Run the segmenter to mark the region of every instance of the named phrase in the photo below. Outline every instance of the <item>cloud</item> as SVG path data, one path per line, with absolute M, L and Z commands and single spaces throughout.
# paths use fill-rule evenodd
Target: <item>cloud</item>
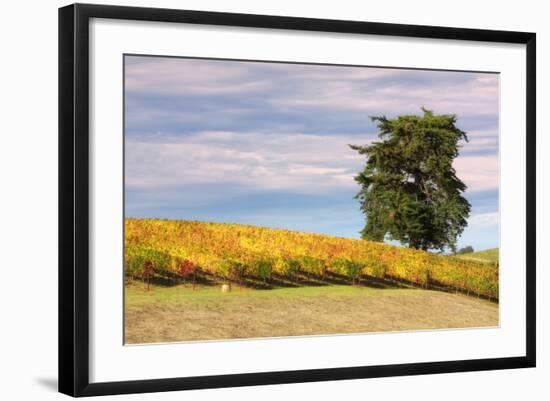
M 274 89 L 281 88 L 281 83 L 286 88 L 299 85 L 306 89 L 310 82 L 325 82 L 329 84 L 342 81 L 342 74 L 346 75 L 346 81 L 357 82 L 395 76 L 400 70 L 373 68 L 353 68 L 345 67 L 262 62 L 245 62 L 207 59 L 146 57 L 126 56 L 125 84 L 126 90 L 133 93 L 176 95 L 183 93 L 206 96 L 225 94 L 229 93 L 240 94 L 259 92 L 265 93 L 266 89 Z
M 492 213 L 475 214 L 470 217 L 468 221 L 468 226 L 472 228 L 473 227 L 479 228 L 482 227 L 491 227 L 498 226 L 499 222 L 499 216 L 498 212 L 490 212 Z
M 477 156 L 461 156 L 454 160 L 453 166 L 457 173 L 457 175 L 468 187 L 466 192 L 471 191 L 482 191 L 495 190 L 499 188 L 499 176 L 498 155 L 483 156 Z
M 131 139 L 126 140 L 126 186 L 134 187 L 163 188 L 183 185 L 233 183 L 260 190 L 288 190 L 310 193 L 318 193 L 347 188 L 358 188 L 353 178 L 364 167 L 365 158 L 349 148 L 349 144 L 368 144 L 374 137 L 366 134 L 362 140 L 355 136 L 291 134 L 261 134 L 218 131 L 207 131 L 185 136 L 173 136 L 154 142 Z M 458 175 L 468 187 L 467 192 L 498 190 L 498 155 L 478 155 L 474 154 L 458 157 L 453 163 Z
M 495 129 L 498 123 L 498 75 L 474 73 L 376 68 L 191 59 L 181 58 L 126 57 L 126 118 L 128 135 L 145 135 L 149 132 L 182 133 L 181 127 L 186 126 L 186 132 L 212 130 L 263 132 L 285 132 L 362 134 L 364 130 L 375 131 L 375 126 L 369 120 L 368 116 L 383 114 L 389 116 L 407 113 L 418 113 L 421 106 L 443 113 L 458 114 L 459 125 L 465 129 Z
M 258 134 L 227 132 L 205 132 L 182 137 L 173 137 L 172 141 L 155 143 L 126 140 L 126 186 L 131 187 L 146 187 L 150 188 L 173 187 L 178 185 L 232 183 L 247 186 L 256 190 L 289 190 L 308 193 L 315 193 L 355 187 L 356 183 L 353 178 L 362 167 L 365 159 L 347 146 L 351 143 L 356 143 L 357 138 L 350 136 L 323 136 L 299 134 Z
M 170 95 L 183 93 L 195 95 L 210 96 L 229 93 L 240 94 L 270 90 L 271 82 L 262 78 L 260 73 L 252 74 L 246 64 L 230 63 L 217 63 L 207 60 L 191 59 L 142 57 L 126 56 L 125 87 L 127 91 L 134 93 L 140 93 Z M 135 62 L 136 57 L 141 62 Z M 133 58 L 134 62 L 127 62 Z
M 368 110 L 375 114 L 393 115 L 407 113 L 418 113 L 420 105 L 440 113 L 457 114 L 461 116 L 470 114 L 492 116 L 498 112 L 498 75 L 482 77 L 469 73 L 393 70 L 392 75 L 358 82 L 352 79 L 341 79 L 325 82 L 322 86 L 312 80 L 297 86 L 303 90 L 298 90 L 283 98 L 275 97 L 273 103 L 282 107 L 319 107 L 327 109 L 345 109 Z

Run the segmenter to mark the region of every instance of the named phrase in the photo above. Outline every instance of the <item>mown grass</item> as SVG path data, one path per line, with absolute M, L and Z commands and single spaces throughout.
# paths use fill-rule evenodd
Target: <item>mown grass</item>
M 219 287 L 198 285 L 194 291 L 191 285 L 161 286 L 152 285 L 149 292 L 143 282 L 132 282 L 126 287 L 125 308 L 125 339 L 128 344 L 204 340 L 357 333 L 388 331 L 498 326 L 498 304 L 466 296 L 428 290 L 395 288 L 391 289 L 370 288 L 366 286 L 342 286 L 334 285 L 313 287 L 279 288 L 265 291 L 236 286 L 228 293 L 222 293 Z
M 191 285 L 165 286 L 152 286 L 149 291 L 144 284 L 140 282 L 135 282 L 127 286 L 126 300 L 133 305 L 147 304 L 151 302 L 168 303 L 178 303 L 182 301 L 197 302 L 207 302 L 212 300 L 243 299 L 268 299 L 281 297 L 290 298 L 302 298 L 324 296 L 346 296 L 350 297 L 369 296 L 374 296 L 382 294 L 385 289 L 372 288 L 364 286 L 349 286 L 345 285 L 298 287 L 294 288 L 277 288 L 266 291 L 258 290 L 246 287 L 233 286 L 230 293 L 226 294 L 221 291 L 219 286 L 197 286 L 194 291 Z M 403 294 L 416 292 L 416 289 L 402 289 Z

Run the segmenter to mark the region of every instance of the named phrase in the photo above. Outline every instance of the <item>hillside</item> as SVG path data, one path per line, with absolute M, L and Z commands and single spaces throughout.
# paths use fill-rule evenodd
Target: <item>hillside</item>
M 499 248 L 494 248 L 492 249 L 484 250 L 460 255 L 456 255 L 456 257 L 466 260 L 478 261 L 483 262 L 498 263 L 499 259 Z
M 424 287 L 441 286 L 496 299 L 498 295 L 498 267 L 473 260 L 442 256 L 422 251 L 392 246 L 387 244 L 322 235 L 244 225 L 151 219 L 127 219 L 125 223 L 125 271 L 128 278 L 138 278 L 154 276 L 176 283 L 180 280 L 217 278 L 262 288 L 310 285 L 327 281 L 347 280 L 351 285 L 367 280 L 397 280 Z

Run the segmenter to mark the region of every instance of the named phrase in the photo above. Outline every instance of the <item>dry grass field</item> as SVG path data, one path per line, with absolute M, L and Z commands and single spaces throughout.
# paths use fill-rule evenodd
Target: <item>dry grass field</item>
M 220 287 L 198 286 L 194 291 L 188 284 L 168 287 L 152 286 L 148 292 L 142 282 L 134 282 L 126 286 L 125 328 L 126 344 L 185 341 L 290 336 L 347 333 L 498 326 L 498 304 L 468 296 L 422 289 L 390 288 L 372 288 L 365 286 L 333 285 L 262 290 L 234 286 L 230 293 L 221 292 Z

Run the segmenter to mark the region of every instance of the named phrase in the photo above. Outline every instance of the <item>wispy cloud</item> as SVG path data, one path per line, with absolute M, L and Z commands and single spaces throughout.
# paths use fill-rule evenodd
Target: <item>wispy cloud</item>
M 300 192 L 328 192 L 342 187 L 351 188 L 356 186 L 353 178 L 362 167 L 364 158 L 349 148 L 348 144 L 356 142 L 357 138 L 352 136 L 322 136 L 298 134 L 260 134 L 225 132 L 206 132 L 174 137 L 169 141 L 157 143 L 136 141 L 129 138 L 126 143 L 126 186 L 137 187 L 161 188 L 165 186 L 177 186 L 189 184 L 204 184 L 231 183 L 248 186 L 255 189 L 295 191 Z
M 469 227 L 491 227 L 498 226 L 499 222 L 499 216 L 498 212 L 490 212 L 492 213 L 475 214 L 470 217 L 469 222 Z
M 171 137 L 158 142 L 144 142 L 128 139 L 126 143 L 126 185 L 131 186 L 157 188 L 165 186 L 205 183 L 226 183 L 245 184 L 255 188 L 289 190 L 304 192 L 319 192 L 335 190 L 341 187 L 357 187 L 353 177 L 362 170 L 365 159 L 349 148 L 348 144 L 368 144 L 373 138 L 367 135 L 363 141 L 355 136 L 288 134 L 260 134 L 214 131 Z M 498 189 L 498 155 L 475 155 L 458 157 L 454 163 L 457 174 L 465 183 L 470 191 L 482 191 Z
M 495 127 L 498 122 L 498 75 L 491 74 L 331 66 L 209 60 L 145 57 L 126 65 L 126 90 L 128 135 L 146 135 L 150 132 L 181 132 L 182 125 L 186 126 L 186 132 L 212 130 L 266 132 L 345 133 L 360 133 L 365 130 L 375 132 L 375 126 L 369 120 L 368 116 L 382 114 L 390 116 L 407 113 L 418 113 L 421 105 L 441 113 L 458 114 L 460 124 L 467 130 Z
M 499 168 L 497 155 L 490 155 L 486 156 L 462 156 L 455 159 L 453 165 L 457 172 L 457 176 L 462 179 L 467 186 L 469 191 L 485 191 L 498 189 L 499 185 L 499 177 L 498 172 Z

